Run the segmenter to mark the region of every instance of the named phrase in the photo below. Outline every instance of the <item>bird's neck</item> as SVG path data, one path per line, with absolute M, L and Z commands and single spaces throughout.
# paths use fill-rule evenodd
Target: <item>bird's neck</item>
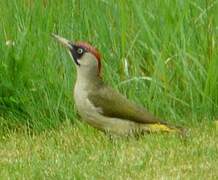
M 75 86 L 75 90 L 79 91 L 96 89 L 97 88 L 102 84 L 102 80 L 100 76 L 96 73 L 98 72 L 92 71 L 82 71 L 81 69 L 77 69 L 77 77 Z

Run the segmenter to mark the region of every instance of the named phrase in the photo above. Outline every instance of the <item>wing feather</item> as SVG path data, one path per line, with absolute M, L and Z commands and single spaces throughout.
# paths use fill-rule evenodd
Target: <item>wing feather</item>
M 103 86 L 93 92 L 89 93 L 88 97 L 91 102 L 97 107 L 101 108 L 102 110 L 102 115 L 110 117 L 114 117 L 123 119 L 127 119 L 133 121 L 141 123 L 156 123 L 167 124 L 148 112 L 141 106 L 137 105 L 129 100 L 124 96 L 118 92 L 111 88 L 106 86 Z

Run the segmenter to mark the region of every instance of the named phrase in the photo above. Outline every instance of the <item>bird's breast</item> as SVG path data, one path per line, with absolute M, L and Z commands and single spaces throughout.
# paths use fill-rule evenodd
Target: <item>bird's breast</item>
M 81 87 L 81 86 L 78 85 L 80 84 L 76 84 L 74 90 L 74 98 L 76 107 L 81 117 L 82 116 L 84 118 L 88 118 L 90 115 L 90 113 L 102 113 L 102 112 L 101 108 L 95 107 L 91 101 L 90 101 L 88 97 L 89 92 L 90 91 L 86 89 Z

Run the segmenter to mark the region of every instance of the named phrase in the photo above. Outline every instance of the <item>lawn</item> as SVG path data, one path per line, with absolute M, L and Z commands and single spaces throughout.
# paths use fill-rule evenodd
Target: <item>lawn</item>
M 141 1 L 123 0 L 77 0 L 43 0 L 39 1 L 27 0 L 0 0 L 0 8 L 0 108 L 0 179 L 132 179 L 218 179 L 218 130 L 214 122 L 218 117 L 218 0 L 192 0 L 188 1 L 148 0 Z M 111 136 L 98 131 L 81 122 L 75 107 L 72 92 L 76 77 L 75 67 L 66 51 L 51 37 L 51 33 L 55 33 L 72 40 L 83 40 L 89 42 L 99 49 L 102 55 L 103 77 L 106 82 L 132 100 L 146 107 L 150 111 L 174 124 L 182 125 L 189 130 L 188 136 L 182 138 L 176 135 L 168 134 L 148 134 L 137 138 Z
M 64 124 L 56 130 L 46 131 L 39 134 L 31 134 L 27 131 L 17 132 L 12 132 L 1 137 L 0 144 L 0 170 L 1 178 L 6 179 L 10 178 L 13 179 L 128 179 L 217 179 L 218 175 L 218 155 L 217 150 L 218 146 L 216 141 L 218 133 L 215 129 L 208 124 L 204 125 L 200 124 L 198 128 L 192 128 L 192 134 L 186 139 L 182 139 L 177 136 L 162 134 L 157 134 L 147 135 L 137 138 L 132 138 L 111 137 L 102 133 L 87 127 L 72 126 L 68 124 Z

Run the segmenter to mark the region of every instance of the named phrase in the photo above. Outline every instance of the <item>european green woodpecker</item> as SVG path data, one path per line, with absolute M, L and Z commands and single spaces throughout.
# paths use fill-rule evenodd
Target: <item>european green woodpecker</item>
M 103 81 L 100 75 L 101 69 L 101 60 L 99 52 L 95 48 L 89 44 L 84 42 L 75 42 L 75 43 L 57 35 L 53 34 L 53 35 L 67 50 L 76 66 L 77 73 L 76 84 L 75 82 L 74 93 L 75 104 L 81 118 L 90 125 L 100 130 L 112 133 L 124 135 L 139 133 L 150 132 L 181 132 L 184 130 L 179 127 L 170 125 L 166 122 L 156 117 L 150 113 L 142 107 L 130 101 L 125 97 L 117 91 L 106 85 Z

